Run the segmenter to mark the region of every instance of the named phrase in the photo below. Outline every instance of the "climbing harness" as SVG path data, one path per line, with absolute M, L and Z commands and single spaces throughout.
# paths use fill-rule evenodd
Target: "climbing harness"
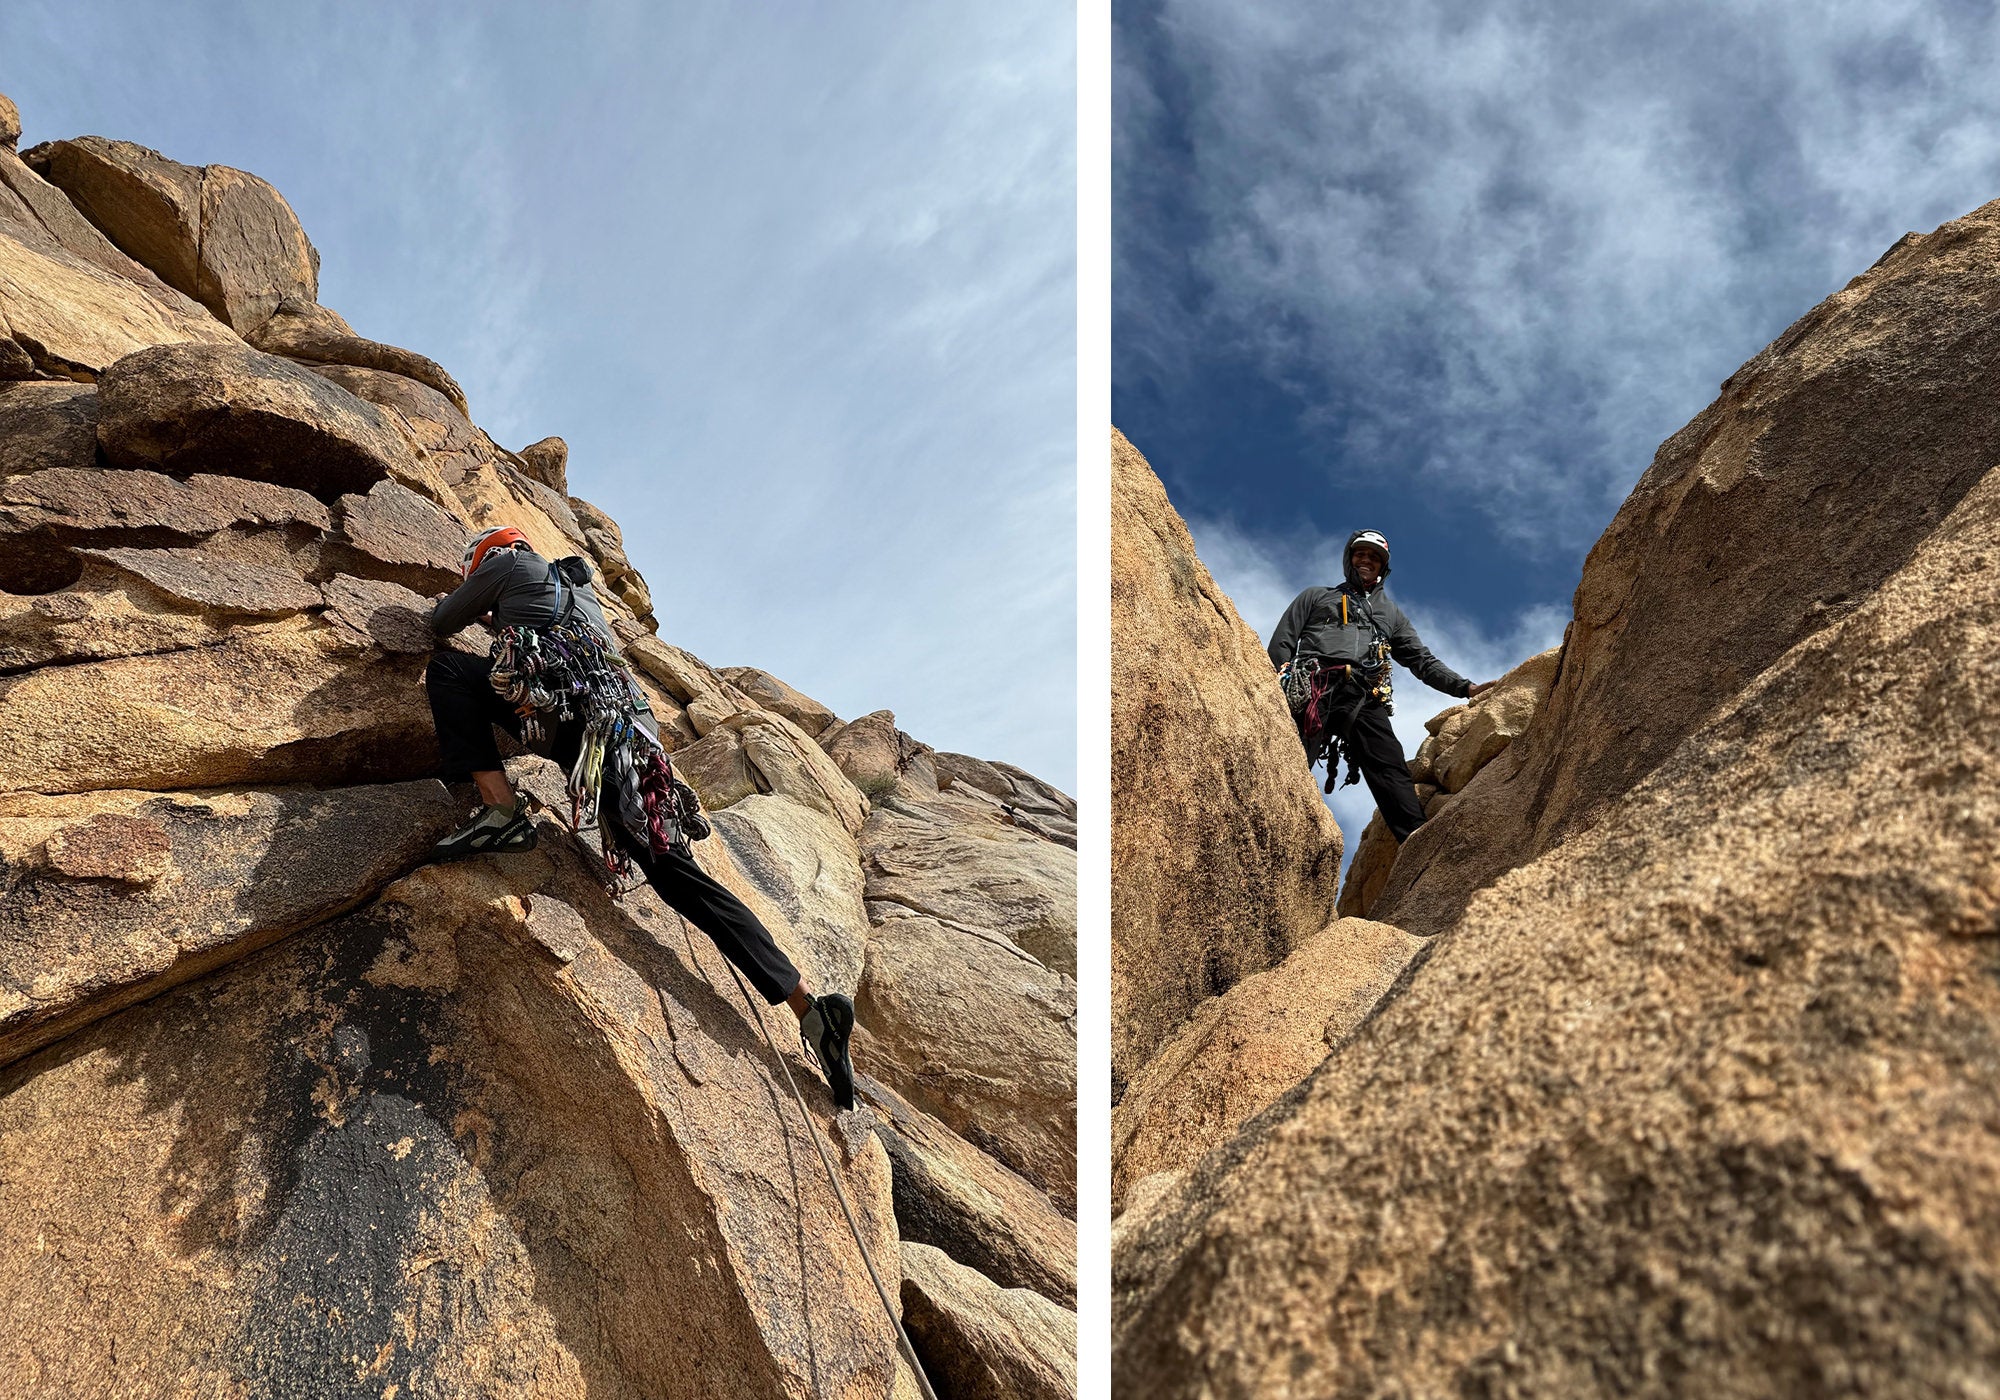
M 726 965 L 772 1056 L 779 1065 L 831 1185 L 881 1303 L 895 1332 L 900 1350 L 915 1375 L 924 1400 L 938 1400 L 876 1266 L 830 1156 L 822 1142 L 821 1135 L 791 1071 L 788 1058 L 774 1042 L 761 1010 L 734 964 Z M 569 823 L 569 833 L 588 849 L 582 830 Z M 661 999 L 665 1010 L 664 993 L 655 989 L 656 996 Z M 550 813 L 562 825 L 560 813 Z M 697 967 L 701 967 L 700 959 L 691 958 Z
M 632 858 L 606 828 L 601 810 L 606 787 L 610 786 L 617 820 L 658 854 L 675 849 L 687 855 L 692 841 L 706 838 L 712 831 L 693 789 L 676 775 L 665 749 L 639 717 L 651 710 L 628 665 L 587 621 L 574 616 L 576 572 L 589 570 L 581 559 L 566 559 L 549 565 L 558 600 L 552 620 L 543 625 L 512 624 L 498 629 L 491 655 L 490 685 L 520 716 L 524 741 L 544 742 L 553 726 L 578 720 L 584 725 L 579 751 L 568 778 L 572 823 L 578 832 L 597 829 L 599 853 L 614 890 L 631 877 Z
M 1373 612 L 1361 599 L 1355 599 L 1355 610 L 1366 619 L 1375 638 L 1361 662 L 1335 663 L 1318 656 L 1296 657 L 1281 670 L 1280 679 L 1293 718 L 1306 745 L 1309 769 L 1324 759 L 1327 765 L 1326 792 L 1333 792 L 1344 755 L 1347 771 L 1342 785 L 1353 785 L 1360 780 L 1358 758 L 1349 735 L 1362 706 L 1371 699 L 1380 702 L 1388 713 L 1393 714 L 1393 673 L 1390 643 Z M 1348 593 L 1339 593 L 1342 627 L 1352 625 Z

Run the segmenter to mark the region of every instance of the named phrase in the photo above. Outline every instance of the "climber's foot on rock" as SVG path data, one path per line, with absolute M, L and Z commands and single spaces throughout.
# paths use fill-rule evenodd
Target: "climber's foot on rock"
M 486 853 L 503 853 L 529 850 L 537 846 L 538 834 L 524 803 L 510 809 L 484 805 L 467 823 L 438 842 L 429 854 L 432 861 L 445 861 Z
M 809 1055 L 827 1078 L 835 1102 L 842 1110 L 855 1107 L 852 1067 L 848 1051 L 848 1043 L 854 1023 L 853 1003 L 844 994 L 830 993 L 812 999 L 807 1012 L 801 1021 L 801 1036 Z

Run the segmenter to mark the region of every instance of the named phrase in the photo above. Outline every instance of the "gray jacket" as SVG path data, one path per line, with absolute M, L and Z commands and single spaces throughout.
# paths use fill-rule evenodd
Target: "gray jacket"
M 545 626 L 555 619 L 559 592 L 551 576 L 551 563 L 529 549 L 519 548 L 490 550 L 471 577 L 435 606 L 430 620 L 434 634 L 444 638 L 458 632 L 491 611 L 495 628 L 513 625 Z M 573 585 L 564 582 L 564 591 L 574 591 L 577 612 L 598 632 L 615 653 L 618 643 L 589 584 Z
M 1420 641 L 1411 623 L 1380 585 L 1367 593 L 1356 583 L 1344 582 L 1336 587 L 1309 587 L 1291 603 L 1273 633 L 1266 650 L 1274 666 L 1282 666 L 1298 657 L 1317 656 L 1335 663 L 1356 663 L 1365 659 L 1378 634 L 1389 642 L 1391 656 L 1429 687 L 1460 698 L 1467 696 L 1471 682 L 1438 660 Z

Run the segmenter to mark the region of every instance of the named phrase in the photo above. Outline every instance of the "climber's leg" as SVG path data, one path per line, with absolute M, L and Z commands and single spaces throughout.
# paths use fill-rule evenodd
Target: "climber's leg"
M 484 804 L 471 820 L 439 842 L 430 855 L 434 861 L 481 853 L 526 850 L 536 845 L 536 830 L 506 780 L 493 730 L 496 723 L 518 734 L 518 719 L 487 681 L 490 659 L 454 650 L 440 650 L 434 654 L 424 677 L 441 753 L 440 773 L 448 782 L 471 776 Z
M 1425 817 L 1399 741 L 1392 728 L 1387 710 L 1379 701 L 1370 700 L 1361 706 L 1349 732 L 1361 773 L 1391 834 L 1400 843 L 1424 823 Z
M 674 850 L 658 855 L 620 828 L 618 836 L 664 902 L 711 938 L 727 960 L 744 973 L 770 1006 L 785 1001 L 800 1019 L 802 1039 L 825 1073 L 836 1102 L 844 1109 L 854 1107 L 852 1067 L 847 1046 L 855 1019 L 851 1000 L 840 992 L 812 996 L 798 970 L 754 914 L 724 886 L 707 874 L 691 857 Z

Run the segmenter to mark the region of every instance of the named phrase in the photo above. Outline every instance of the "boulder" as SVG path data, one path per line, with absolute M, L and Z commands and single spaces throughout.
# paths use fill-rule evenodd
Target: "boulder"
M 1047 1192 L 1065 1214 L 1075 1210 L 1076 984 L 992 934 L 918 914 L 897 905 L 874 904 L 864 972 L 855 999 L 857 1014 L 856 1064 Z
M 1453 795 L 1463 790 L 1475 774 L 1525 732 L 1547 698 L 1559 666 L 1559 647 L 1530 658 L 1503 676 L 1493 689 L 1469 704 L 1467 718 L 1448 743 L 1439 736 L 1439 748 L 1431 764 L 1437 783 Z
M 1393 869 L 1399 846 L 1378 812 L 1373 812 L 1356 845 L 1354 855 L 1342 882 L 1337 908 L 1341 918 L 1364 918 L 1377 901 Z M 1420 801 L 1437 791 L 1433 786 L 1418 790 Z
M 825 731 L 840 722 L 831 710 L 767 672 L 749 667 L 724 667 L 718 673 L 763 709 L 782 715 L 811 737 L 817 738 Z
M 875 806 L 859 836 L 868 900 L 897 904 L 915 912 L 999 934 L 1055 971 L 1077 975 L 1077 874 L 1075 853 L 1001 824 L 982 806 L 936 795 L 929 804 L 886 803 Z
M 1397 1388 L 1413 1393 L 1939 1394 L 1978 1389 L 2000 1363 L 1999 1193 L 1990 1107 L 2000 1089 L 1992 951 L 2000 860 L 1999 487 L 1990 407 L 1972 386 L 2000 347 L 1987 318 L 2000 211 L 1992 206 L 1892 252 L 1729 380 L 1719 403 L 1668 443 L 1589 561 L 1549 709 L 1405 847 L 1383 903 L 1437 934 L 1423 965 L 1317 1073 L 1193 1169 L 1167 1205 L 1122 1243 L 1114 1267 L 1114 1360 L 1122 1387 L 1160 1397 Z M 1689 587 L 1724 568 L 1730 587 Z
M 525 472 L 534 480 L 567 498 L 566 472 L 568 449 L 565 440 L 559 436 L 550 436 L 524 447 L 516 454 Z
M 0 93 L 0 147 L 11 151 L 16 147 L 22 130 L 17 105 L 9 98 Z
M 300 577 L 296 572 L 215 557 L 201 549 L 154 549 L 116 548 L 78 551 L 83 557 L 98 559 L 141 580 L 169 598 L 204 610 L 247 617 L 286 617 L 322 603 L 321 590 Z
M 1370 1015 L 1425 946 L 1422 941 L 1390 926 L 1356 918 L 1341 918 L 1292 953 L 1279 967 L 1251 976 L 1220 997 L 1206 1001 L 1133 1082 L 1112 1115 L 1112 1201 L 1118 1212 L 1136 1181 L 1162 1172 L 1182 1173 L 1313 1072 Z
M 155 469 L 177 476 L 203 470 L 295 487 L 328 501 L 350 492 L 363 492 L 409 465 L 408 447 L 379 410 L 306 370 L 245 346 L 162 345 L 128 355 L 105 372 L 99 382 L 99 445 L 108 459 L 118 466 Z
M 428 657 L 439 646 L 430 624 L 431 601 L 393 582 L 337 575 L 319 588 L 325 604 L 324 621 L 341 633 L 356 647 L 378 649 L 383 653 Z M 481 649 L 475 640 L 472 649 Z
M 0 792 L 82 792 L 102 788 L 178 789 L 248 783 L 350 784 L 427 776 L 437 762 L 431 716 L 421 685 L 423 656 L 386 656 L 367 666 L 354 665 L 361 648 L 342 631 L 301 616 L 230 630 L 208 646 L 34 670 L 0 679 Z
M 238 524 L 319 531 L 331 529 L 331 518 L 325 506 L 305 492 L 257 481 L 197 473 L 183 481 L 150 471 L 60 467 L 0 477 L 0 537 L 42 535 L 69 543 L 113 543 L 122 537 L 135 542 L 162 537 L 196 541 Z
M 464 510 L 455 488 L 485 463 L 490 440 L 457 410 L 443 394 L 412 379 L 383 370 L 310 362 L 311 371 L 381 409 L 412 451 L 412 465 L 394 478 L 458 515 Z
M 235 344 L 236 337 L 192 302 L 160 284 L 157 291 L 140 280 L 107 269 L 98 261 L 65 248 L 36 224 L 31 228 L 13 219 L 0 219 L 0 330 L 26 351 L 38 372 L 89 381 L 119 359 L 145 347 L 173 343 Z M 98 250 L 107 262 L 115 250 Z
M 1203 1000 L 1280 961 L 1332 919 L 1342 837 L 1317 788 L 1263 647 L 1195 556 L 1192 540 L 1148 464 L 1123 436 L 1114 432 L 1112 474 L 1112 805 L 1112 1065 L 1114 1098 Z
M 747 1397 L 887 1396 L 895 1381 L 894 1339 L 807 1132 L 821 1134 L 890 1290 L 899 1287 L 888 1161 L 858 1114 L 838 1119 L 820 1098 L 803 1121 L 772 1054 L 732 991 L 726 999 L 656 921 L 637 923 L 610 903 L 571 846 L 549 841 L 542 853 L 419 870 L 369 907 L 94 1026 L 0 1074 L 0 1123 L 11 1165 L 0 1190 L 0 1327 L 13 1365 L 32 1358 L 32 1389 L 90 1394 L 115 1346 L 120 1384 L 134 1393 L 170 1394 L 194 1372 L 246 1393 L 495 1394 Z
M 311 302 L 316 296 L 318 257 L 286 201 L 271 185 L 255 176 L 226 166 L 191 167 L 129 142 L 87 136 L 38 146 L 26 154 L 27 162 L 71 199 L 78 209 L 124 251 L 176 289 L 198 301 L 239 335 L 257 330 L 287 297 Z
M 1441 819 L 1411 838 L 1378 915 L 1420 933 L 1450 926 L 1476 892 L 1590 824 L 1790 647 L 1846 615 L 1892 574 L 2000 455 L 2000 407 L 1986 391 L 2000 358 L 2000 328 L 1985 311 L 2000 256 L 2000 201 L 1925 234 L 1906 238 L 1730 376 L 1716 401 L 1667 441 L 1586 560 L 1560 669 L 1544 714 Z
M 336 504 L 343 539 L 379 567 L 374 571 L 430 595 L 452 591 L 463 581 L 459 567 L 467 533 L 458 520 L 435 502 L 395 481 L 379 480 L 364 494 L 345 494 Z
M 1076 1308 L 1076 1224 L 1055 1211 L 1045 1194 L 878 1081 L 857 1072 L 857 1094 L 875 1113 L 875 1130 L 891 1160 L 897 1226 L 902 1240 L 932 1245 L 1005 1288 L 1029 1288 L 1066 1308 Z
M 423 854 L 463 814 L 436 781 L 327 791 L 235 789 L 198 793 L 96 792 L 65 797 L 0 796 L 0 861 L 8 873 L 0 893 L 0 1064 L 5 1064 L 100 1017 L 261 949 L 276 939 L 363 903 Z
M 893 712 L 884 710 L 865 715 L 844 725 L 822 731 L 819 744 L 857 788 L 873 800 L 901 790 L 919 800 L 938 791 L 935 771 L 928 762 L 931 751 L 895 727 Z
M 37 379 L 38 375 L 33 358 L 29 351 L 9 336 L 0 336 L 0 381 L 25 381 Z
M 712 728 L 708 734 L 692 743 L 672 750 L 672 760 L 677 773 L 695 789 L 705 811 L 719 812 L 760 791 L 757 772 L 749 762 L 739 730 L 725 725 Z
M 954 1400 L 1074 1400 L 1077 1395 L 1076 1314 L 1026 1289 L 1004 1289 L 932 1247 L 907 1241 L 902 1244 L 902 1298 L 905 1326 L 937 1392 Z
M 197 302 L 170 287 L 149 269 L 129 257 L 77 210 L 64 193 L 50 184 L 13 153 L 0 148 L 0 227 L 24 245 L 62 261 L 79 261 L 139 287 L 149 298 L 182 315 L 212 325 L 212 319 Z
M 55 468 L 89 469 L 95 466 L 97 410 L 96 393 L 91 386 L 68 382 L 16 383 L 0 388 L 0 479 Z
M 310 301 L 287 297 L 279 302 L 270 317 L 244 336 L 249 343 L 268 353 L 317 364 L 350 366 L 397 375 L 430 388 L 445 398 L 460 415 L 470 418 L 465 396 L 455 379 L 437 363 L 417 353 L 355 335 L 342 318 Z
M 982 760 L 965 755 L 940 751 L 932 754 L 932 764 L 944 788 L 956 783 L 1005 799 L 1011 799 L 1014 791 L 1012 782 L 995 767 Z
M 88 136 L 40 145 L 26 154 L 27 165 L 66 195 L 69 201 L 120 249 L 184 295 L 196 298 L 199 281 L 198 249 L 201 232 L 202 173 L 133 143 Z
M 715 839 L 725 846 L 735 867 L 779 913 L 792 938 L 787 950 L 816 992 L 837 991 L 851 995 L 860 979 L 869 926 L 863 895 L 864 882 L 854 837 L 830 814 L 785 798 L 756 794 L 712 815 Z

